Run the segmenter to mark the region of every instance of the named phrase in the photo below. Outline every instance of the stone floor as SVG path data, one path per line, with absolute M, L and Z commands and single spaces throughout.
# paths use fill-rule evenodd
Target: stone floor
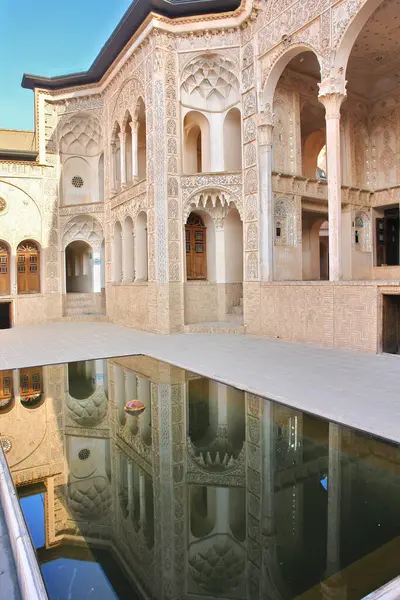
M 220 381 L 346 425 L 351 426 L 400 443 L 400 356 L 363 354 L 354 352 L 319 348 L 313 346 L 266 339 L 246 335 L 198 334 L 155 335 L 104 322 L 70 322 L 21 327 L 0 331 L 0 369 L 11 368 L 133 354 L 146 354 Z

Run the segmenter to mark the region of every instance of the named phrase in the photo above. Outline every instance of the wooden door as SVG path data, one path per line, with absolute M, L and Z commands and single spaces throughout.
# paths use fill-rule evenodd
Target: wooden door
M 196 215 L 190 215 L 185 229 L 186 241 L 186 258 L 187 280 L 207 280 L 207 265 L 206 242 L 206 229 L 200 217 Z
M 18 246 L 17 253 L 17 275 L 18 293 L 22 294 L 31 293 L 40 293 L 40 270 L 39 251 L 35 245 L 31 242 L 23 242 Z
M 10 254 L 8 249 L 5 244 L 0 242 L 0 295 L 10 295 Z
M 32 368 L 26 368 L 20 370 L 20 392 L 21 400 L 28 402 L 36 399 L 41 394 L 42 390 L 42 369 L 39 367 L 34 367 Z

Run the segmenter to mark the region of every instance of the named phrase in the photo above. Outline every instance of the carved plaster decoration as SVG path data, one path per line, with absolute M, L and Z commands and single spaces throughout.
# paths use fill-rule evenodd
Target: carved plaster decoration
M 237 69 L 232 61 L 221 54 L 214 53 L 197 56 L 186 65 L 181 75 L 181 102 L 188 106 L 205 109 L 222 110 L 238 102 L 239 98 L 239 84 L 237 74 Z
M 100 123 L 98 119 L 92 115 L 83 114 L 74 115 L 60 123 L 59 132 L 59 147 L 61 152 L 69 154 L 88 155 L 96 155 L 101 151 L 102 145 L 102 131 Z
M 226 215 L 230 208 L 237 208 L 241 218 L 243 221 L 242 206 L 242 202 L 228 190 L 216 189 L 205 189 L 194 194 L 187 200 L 183 206 L 183 219 L 185 224 L 190 214 L 193 210 L 204 210 L 217 220 L 222 223 Z
M 99 251 L 103 240 L 103 230 L 101 225 L 97 219 L 88 215 L 81 215 L 73 217 L 70 221 L 68 221 L 64 228 L 63 239 L 63 249 L 65 249 L 68 244 L 75 240 L 82 240 L 87 242 L 94 250 Z

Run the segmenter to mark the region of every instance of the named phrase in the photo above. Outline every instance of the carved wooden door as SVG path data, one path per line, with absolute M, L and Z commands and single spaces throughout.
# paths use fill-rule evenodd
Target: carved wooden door
M 185 230 L 186 240 L 186 258 L 187 280 L 207 280 L 207 265 L 206 242 L 206 228 L 198 215 L 190 214 Z
M 39 252 L 36 246 L 30 242 L 22 242 L 17 249 L 17 275 L 18 293 L 40 293 L 40 269 Z
M 2 243 L 0 241 L 0 295 L 10 295 L 10 254 L 7 247 Z

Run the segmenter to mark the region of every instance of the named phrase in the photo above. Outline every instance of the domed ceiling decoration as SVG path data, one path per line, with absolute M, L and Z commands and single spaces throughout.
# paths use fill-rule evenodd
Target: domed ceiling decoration
M 61 152 L 67 153 L 89 155 L 97 154 L 100 150 L 102 145 L 102 134 L 100 122 L 94 116 L 80 115 L 75 115 L 62 124 L 60 136 L 60 148 Z
M 224 534 L 220 534 L 202 541 L 193 543 L 190 548 L 189 569 L 190 574 L 193 580 L 199 587 L 213 595 L 220 594 L 226 594 L 235 590 L 242 582 L 245 566 L 244 552 L 243 548 L 234 541 L 230 536 Z
M 239 83 L 233 61 L 224 56 L 217 54 L 205 54 L 195 57 L 184 69 L 181 76 L 181 99 L 183 103 L 195 107 L 206 109 L 223 109 L 230 105 L 235 104 L 239 99 Z

